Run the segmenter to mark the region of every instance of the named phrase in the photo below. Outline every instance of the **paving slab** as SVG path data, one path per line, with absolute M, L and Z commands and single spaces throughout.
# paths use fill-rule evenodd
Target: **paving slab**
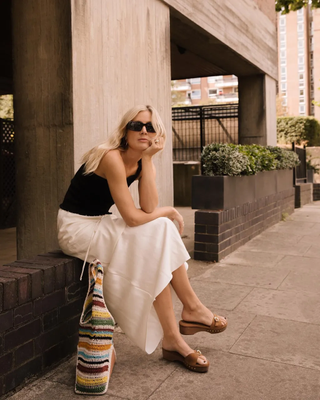
M 310 257 L 302 256 L 293 256 L 289 255 L 291 256 L 285 256 L 278 262 L 277 266 L 280 268 L 288 268 L 291 270 L 300 269 L 305 271 L 311 269 L 311 270 L 315 268 L 320 268 L 320 264 L 319 261 L 314 258 Z
M 320 292 L 316 293 L 301 292 L 291 290 L 284 291 L 259 288 L 254 288 L 251 292 L 239 305 L 236 310 L 239 312 L 249 312 L 261 315 L 269 316 L 310 323 L 320 324 Z
M 223 400 L 319 400 L 320 386 L 320 372 L 315 370 L 262 360 L 254 358 L 230 354 L 214 350 L 209 356 L 212 361 L 208 373 L 197 376 L 180 367 L 155 391 L 149 400 L 198 400 L 202 399 Z
M 305 256 L 309 257 L 320 258 L 320 239 L 319 242 L 316 244 L 311 245 L 305 254 Z M 320 266 L 320 259 L 318 262 Z
M 289 269 L 281 268 L 263 268 L 255 266 L 250 266 L 226 264 L 217 264 L 217 266 L 210 269 L 201 275 L 195 278 L 195 280 L 203 280 L 211 282 L 227 283 L 237 285 L 242 285 L 254 287 L 262 287 L 274 289 L 278 288 L 287 276 L 290 271 Z
M 281 245 L 283 244 L 281 243 L 294 245 L 301 241 L 302 235 L 294 233 L 292 233 L 289 235 L 285 232 L 271 232 L 268 230 L 252 239 L 252 240 L 249 242 L 253 244 L 257 242 L 260 243 L 261 240 L 268 241 L 274 243 L 278 243 L 276 244 Z
M 289 235 L 293 233 L 298 233 L 302 236 L 307 235 L 314 235 L 318 236 L 319 234 L 319 225 L 312 222 L 299 221 L 289 220 L 285 222 L 280 222 L 277 224 L 268 229 L 268 232 L 276 232 L 281 233 L 285 232 Z
M 318 241 L 320 244 L 320 234 L 318 235 L 306 235 L 302 236 L 300 240 L 299 239 L 299 243 L 307 243 L 311 245 L 315 242 Z M 320 227 L 319 230 L 320 232 Z
M 315 325 L 308 323 L 304 323 L 293 321 L 283 320 L 275 318 L 261 316 L 257 316 L 252 322 L 230 351 L 231 353 L 245 355 L 266 360 L 270 360 L 279 362 L 319 370 L 320 372 L 320 353 L 314 350 L 319 348 L 320 338 L 320 332 L 319 325 Z
M 246 298 L 253 288 L 239 285 L 235 285 L 220 283 L 209 282 L 196 280 L 192 279 L 192 286 L 197 295 L 203 304 L 204 304 L 210 309 L 215 310 L 219 309 L 232 310 L 245 298 Z
M 256 250 L 255 252 L 249 250 L 247 251 L 243 250 L 243 245 L 239 250 L 229 255 L 219 263 L 222 265 L 226 264 L 241 265 L 248 265 L 260 267 L 272 267 L 278 264 L 280 260 L 284 259 L 284 255 L 280 254 L 270 253 Z
M 312 268 L 307 269 L 309 270 L 302 269 L 290 271 L 290 272 L 283 281 L 279 287 L 279 290 L 289 290 L 309 292 L 315 293 L 319 294 L 320 270 L 319 262 Z
M 260 252 L 262 248 L 266 252 L 278 254 L 289 255 L 301 255 L 306 254 L 312 244 L 306 243 L 301 243 L 299 242 L 294 244 L 290 243 L 282 242 L 273 242 L 265 240 L 263 235 L 260 235 L 260 237 L 252 240 L 244 245 L 241 249 L 243 251 L 256 251 Z

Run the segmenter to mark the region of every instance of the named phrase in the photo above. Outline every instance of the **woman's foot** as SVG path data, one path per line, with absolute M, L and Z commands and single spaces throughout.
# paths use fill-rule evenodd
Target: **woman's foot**
M 195 350 L 191 349 L 189 345 L 185 342 L 181 336 L 177 338 L 163 338 L 162 345 L 163 350 L 165 350 L 171 352 L 175 352 L 179 354 L 184 358 L 185 358 L 189 355 L 195 353 Z M 209 365 L 209 363 L 205 356 L 201 354 L 197 357 L 197 363 L 200 365 Z
M 191 310 L 184 308 L 181 315 L 182 319 L 179 324 L 180 326 L 180 332 L 184 334 L 193 334 L 200 331 L 207 331 L 211 333 L 218 333 L 224 331 L 227 327 L 227 321 L 225 317 L 215 315 L 206 307 L 201 303 Z
M 201 351 L 197 350 L 185 357 L 184 357 L 179 353 L 175 351 L 170 351 L 163 349 L 162 348 L 163 358 L 167 360 L 168 361 L 177 361 L 183 364 L 185 367 L 194 372 L 204 373 L 208 371 L 209 367 L 209 363 L 208 361 L 204 364 L 200 364 L 198 361 L 199 355 L 201 355 Z

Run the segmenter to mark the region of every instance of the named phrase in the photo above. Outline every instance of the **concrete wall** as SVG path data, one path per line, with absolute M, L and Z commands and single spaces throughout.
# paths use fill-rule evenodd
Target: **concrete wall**
M 260 10 L 254 0 L 207 1 L 203 0 L 194 1 L 188 0 L 184 1 L 178 0 L 164 0 L 174 11 L 187 18 L 189 22 L 195 24 L 194 29 L 204 30 L 207 35 L 207 40 L 203 43 L 198 43 L 198 48 L 203 48 L 215 45 L 215 39 L 221 42 L 223 45 L 217 45 L 216 52 L 212 56 L 218 61 L 220 56 L 224 53 L 224 45 L 239 54 L 256 68 L 256 73 L 258 73 L 258 69 L 277 80 L 277 47 L 276 28 L 275 23 L 271 21 L 269 17 L 270 11 L 268 11 L 268 16 Z M 228 66 L 228 57 L 223 60 L 223 65 L 216 64 L 225 70 L 227 65 L 229 69 L 228 73 L 240 74 L 234 71 L 239 67 L 236 64 Z M 271 8 L 271 3 L 274 7 L 274 0 L 265 0 L 264 10 Z M 245 76 L 246 72 L 244 68 L 241 73 Z M 202 58 L 206 59 L 204 53 Z M 248 67 L 247 73 L 250 74 Z M 196 40 L 196 34 L 193 39 Z
M 172 204 L 173 198 L 171 121 L 171 92 L 169 8 L 159 0 L 141 0 L 133 5 L 131 0 L 107 1 L 98 2 L 94 0 L 71 0 L 72 22 L 74 131 L 75 170 L 79 167 L 79 160 L 84 152 L 107 138 L 116 126 L 125 111 L 136 104 L 151 104 L 157 108 L 164 121 L 168 135 L 166 147 L 162 153 L 155 156 L 157 171 L 157 182 L 159 189 L 159 201 L 162 206 Z

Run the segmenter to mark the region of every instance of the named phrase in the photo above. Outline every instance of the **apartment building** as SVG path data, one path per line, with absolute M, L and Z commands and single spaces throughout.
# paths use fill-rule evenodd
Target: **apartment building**
M 320 120 L 320 107 L 314 105 L 313 100 L 319 101 L 320 95 L 320 10 L 315 10 L 310 7 L 305 7 L 295 12 L 291 12 L 285 15 L 278 14 L 278 63 L 279 73 L 278 82 L 283 104 L 286 108 L 287 115 L 297 115 L 314 116 Z
M 179 104 L 192 105 L 216 103 L 223 103 L 238 102 L 238 78 L 234 75 L 220 75 L 218 76 L 211 76 L 203 78 L 196 78 L 173 81 L 172 84 L 172 97 L 173 105 Z

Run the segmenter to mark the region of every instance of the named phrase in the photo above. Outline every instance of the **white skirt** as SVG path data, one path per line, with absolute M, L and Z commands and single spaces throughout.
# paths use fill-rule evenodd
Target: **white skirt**
M 64 253 L 84 260 L 88 249 L 87 261 L 92 262 L 95 258 L 99 259 L 104 267 L 104 298 L 109 309 L 118 324 L 127 336 L 138 346 L 149 354 L 154 351 L 162 338 L 163 334 L 162 328 L 153 305 L 155 299 L 171 281 L 173 272 L 183 264 L 188 268 L 186 261 L 190 258 L 176 227 L 172 221 L 164 217 L 136 227 L 128 227 L 123 219 L 111 214 L 96 217 L 84 216 L 68 212 L 60 209 L 58 215 L 58 238 L 61 249 Z M 173 305 L 176 299 L 175 291 L 172 289 Z

